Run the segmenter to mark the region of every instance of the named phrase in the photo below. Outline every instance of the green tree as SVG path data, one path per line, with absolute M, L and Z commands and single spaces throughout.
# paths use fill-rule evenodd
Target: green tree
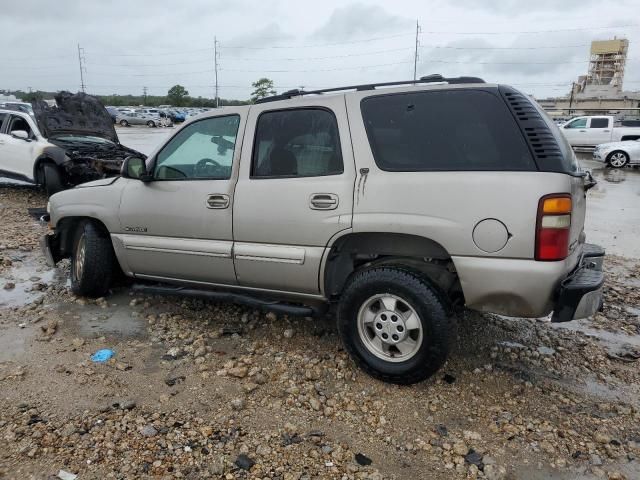
M 254 89 L 251 95 L 251 101 L 254 102 L 262 98 L 276 94 L 274 87 L 273 81 L 267 78 L 261 78 L 251 84 Z
M 167 95 L 167 99 L 170 104 L 174 106 L 182 106 L 188 98 L 189 93 L 183 86 L 179 85 L 175 85 L 170 88 Z

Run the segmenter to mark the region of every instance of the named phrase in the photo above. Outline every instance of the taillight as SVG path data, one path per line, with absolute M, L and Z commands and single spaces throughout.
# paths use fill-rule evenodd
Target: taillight
M 556 261 L 565 259 L 569 253 L 569 249 L 571 218 L 572 203 L 570 195 L 566 194 L 553 194 L 542 197 L 539 202 L 537 218 L 536 231 L 535 259 L 541 261 Z

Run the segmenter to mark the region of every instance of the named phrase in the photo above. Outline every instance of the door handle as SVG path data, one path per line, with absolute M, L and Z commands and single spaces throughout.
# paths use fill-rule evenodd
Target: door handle
M 229 204 L 229 196 L 224 194 L 211 194 L 207 197 L 206 204 L 207 208 L 212 209 L 224 209 L 228 208 Z
M 587 131 L 585 130 L 580 130 L 578 131 L 584 133 Z
M 339 203 L 338 196 L 334 194 L 317 193 L 319 194 L 313 194 L 310 199 L 310 208 L 316 210 L 331 210 L 336 209 Z
M 603 132 L 608 133 L 611 131 L 607 129 L 606 129 L 604 130 L 603 131 Z

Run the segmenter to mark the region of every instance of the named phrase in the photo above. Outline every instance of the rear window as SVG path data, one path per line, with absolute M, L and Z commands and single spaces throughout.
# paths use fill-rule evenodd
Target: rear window
M 384 171 L 486 171 L 503 170 L 526 171 L 536 170 L 536 166 L 521 132 L 504 102 L 492 93 L 480 90 L 439 90 L 368 97 L 362 100 L 361 109 L 368 137 L 376 164 Z

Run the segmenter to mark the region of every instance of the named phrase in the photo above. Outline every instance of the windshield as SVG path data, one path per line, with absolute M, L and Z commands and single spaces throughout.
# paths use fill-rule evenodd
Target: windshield
M 59 141 L 79 143 L 92 143 L 113 145 L 114 142 L 100 137 L 84 135 L 76 135 L 63 134 L 51 137 Z

